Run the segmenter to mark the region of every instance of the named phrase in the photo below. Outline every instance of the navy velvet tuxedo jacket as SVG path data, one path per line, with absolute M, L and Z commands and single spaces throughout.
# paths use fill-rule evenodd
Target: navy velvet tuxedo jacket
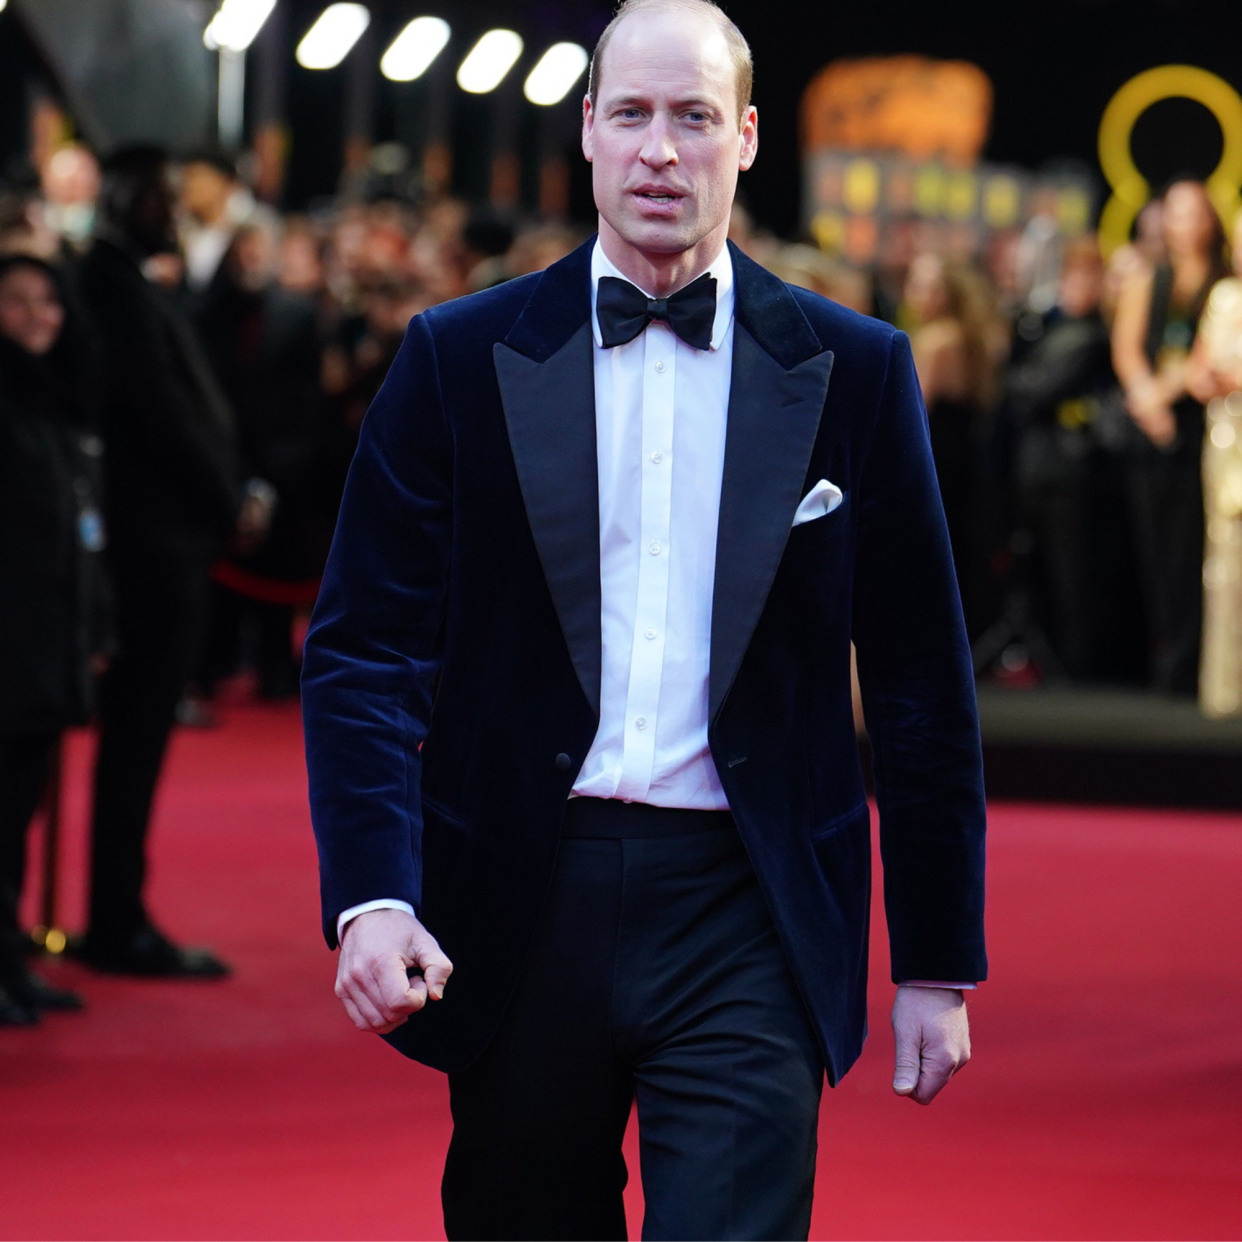
M 550 882 L 566 800 L 597 730 L 601 661 L 598 498 L 588 244 L 547 270 L 435 308 L 416 319 L 365 421 L 304 657 L 304 704 L 312 812 L 321 863 L 324 932 L 332 945 L 339 912 L 376 897 L 408 900 L 456 966 L 445 995 L 386 1038 L 404 1053 L 446 1071 L 466 1067 L 484 1047 L 516 982 Z M 982 930 L 984 801 L 972 672 L 919 389 L 905 335 L 780 281 L 735 250 L 736 322 L 712 619 L 709 736 L 714 762 L 836 1082 L 859 1054 L 864 1036 L 871 847 L 869 817 L 851 712 L 850 639 L 855 641 L 874 764 L 894 979 L 982 980 L 986 972 Z M 837 483 L 846 499 L 832 514 L 791 528 L 798 502 L 820 478 Z

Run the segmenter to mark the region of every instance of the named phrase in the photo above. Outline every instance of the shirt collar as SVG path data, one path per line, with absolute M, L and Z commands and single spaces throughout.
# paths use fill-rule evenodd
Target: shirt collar
M 726 242 L 721 251 L 704 272 L 716 278 L 716 310 L 710 346 L 711 351 L 718 350 L 724 342 L 733 317 L 735 298 L 732 260 Z M 599 279 L 604 276 L 611 276 L 629 281 L 627 277 L 609 260 L 597 238 L 592 254 L 591 267 L 591 323 L 596 346 L 602 347 L 602 337 L 596 312 L 596 299 Z M 653 297 L 648 291 L 643 290 L 646 297 Z

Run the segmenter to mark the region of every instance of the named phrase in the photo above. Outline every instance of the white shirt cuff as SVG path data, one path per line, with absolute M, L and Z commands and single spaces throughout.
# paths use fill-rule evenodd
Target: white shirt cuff
M 932 988 L 936 988 L 956 990 L 977 990 L 978 983 L 932 981 L 920 980 L 904 980 L 897 986 Z
M 393 909 L 403 911 L 412 917 L 416 917 L 414 909 L 409 903 L 395 899 L 376 899 L 348 908 L 338 916 L 337 927 L 338 943 L 342 940 L 345 929 L 351 920 L 364 913 L 381 909 Z

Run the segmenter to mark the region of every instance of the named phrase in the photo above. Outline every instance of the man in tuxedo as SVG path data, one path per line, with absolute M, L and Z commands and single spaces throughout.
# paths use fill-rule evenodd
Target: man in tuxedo
M 736 178 L 756 157 L 749 51 L 739 31 L 707 0 L 628 0 L 596 46 L 582 129 L 600 214 L 599 236 L 551 268 L 417 316 L 363 428 L 303 666 L 308 759 L 327 941 L 341 944 L 336 991 L 355 1024 L 449 1075 L 454 1130 L 442 1190 L 450 1238 L 624 1238 L 622 1132 L 637 1100 L 647 1238 L 794 1238 L 808 1234 L 821 1080 L 839 1081 L 864 1039 L 871 834 L 850 704 L 850 641 L 854 639 L 875 763 L 894 980 L 898 1093 L 927 1104 L 969 1054 L 962 989 L 982 979 L 983 789 L 970 662 L 916 378 L 906 337 L 769 275 L 725 242 Z

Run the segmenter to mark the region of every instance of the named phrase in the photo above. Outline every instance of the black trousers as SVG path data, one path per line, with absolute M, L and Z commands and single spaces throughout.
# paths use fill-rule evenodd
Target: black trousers
M 569 803 L 566 832 L 542 929 L 500 1028 L 479 1061 L 449 1079 L 454 1128 L 442 1186 L 446 1228 L 450 1239 L 625 1239 L 622 1193 L 628 1177 L 620 1146 L 633 1101 L 637 1099 L 646 1239 L 806 1238 L 809 1229 L 819 1103 L 824 1073 L 822 1057 L 744 848 L 728 814 L 663 810 L 639 805 L 579 798 Z
M 45 734 L 0 738 L 0 981 L 19 973 L 24 964 L 24 937 L 19 922 L 19 905 L 26 867 L 28 830 L 46 788 L 57 734 Z
M 88 936 L 102 942 L 128 937 L 148 919 L 142 897 L 146 875 L 146 845 L 152 804 L 180 697 L 198 657 L 209 600 L 208 564 L 205 558 L 132 550 L 109 561 L 116 595 L 118 651 L 100 685 L 99 746 L 95 772 L 88 924 Z
M 293 606 L 251 599 L 217 583 L 212 583 L 207 634 L 196 672 L 196 680 L 209 698 L 217 683 L 252 661 L 259 675 L 259 691 L 263 697 L 283 697 L 297 694 L 299 667 L 293 653 L 293 625 L 295 613 Z
M 1076 681 L 1137 682 L 1145 676 L 1147 660 L 1143 622 L 1144 610 L 1131 534 L 1133 527 L 1127 512 L 1126 477 L 1119 459 L 1088 451 L 1077 461 L 1062 454 L 1057 462 L 1059 476 L 1046 476 L 1022 489 L 1022 516 L 1034 539 L 1034 588 L 1037 613 L 1068 676 Z
M 1151 636 L 1151 681 L 1153 688 L 1171 695 L 1194 696 L 1197 691 L 1202 621 L 1204 530 L 1204 506 L 1201 472 L 1204 408 L 1185 399 L 1177 405 L 1179 440 L 1175 447 L 1165 453 L 1145 441 L 1136 447 L 1129 469 L 1129 489 L 1137 557 Z

